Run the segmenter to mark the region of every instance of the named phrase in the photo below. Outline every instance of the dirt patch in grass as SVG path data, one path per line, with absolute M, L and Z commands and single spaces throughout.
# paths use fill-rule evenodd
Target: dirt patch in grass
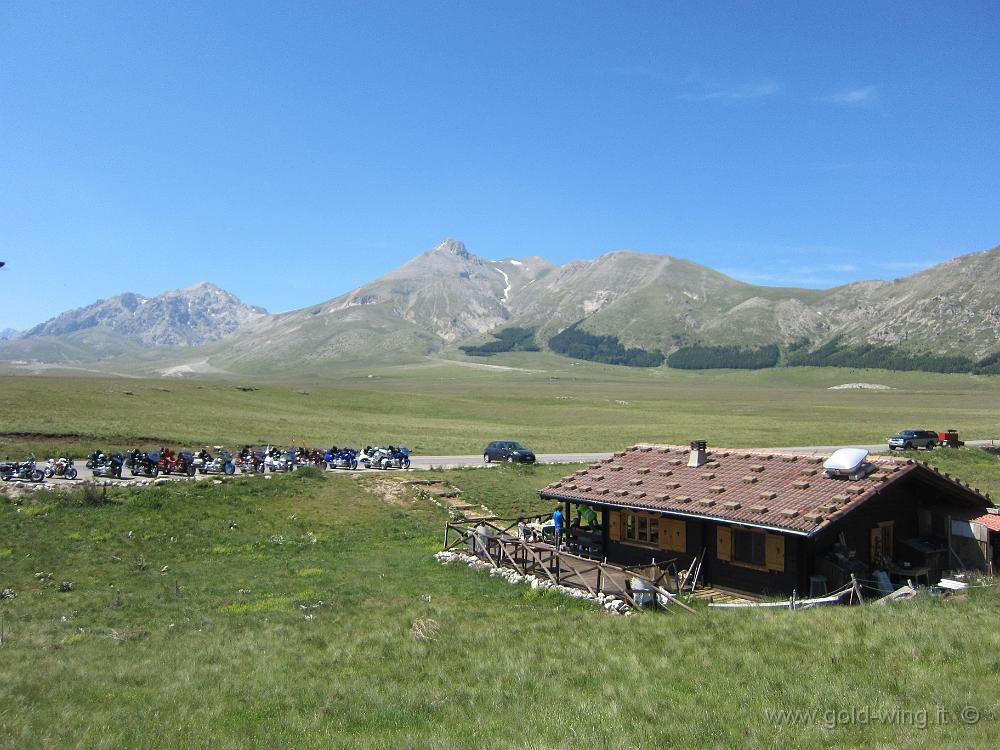
M 392 478 L 379 478 L 364 482 L 365 489 L 379 497 L 388 504 L 401 507 L 407 505 L 412 499 L 409 481 Z
M 54 443 L 76 443 L 88 437 L 77 433 L 51 433 L 29 432 L 0 432 L 0 440 L 21 441 L 44 441 Z
M 163 438 L 155 436 L 133 436 L 113 435 L 103 436 L 87 435 L 79 433 L 14 432 L 0 432 L 0 441 L 25 442 L 32 441 L 56 444 L 73 444 L 88 440 L 103 439 L 110 441 L 121 440 L 136 442 L 159 444 L 165 442 Z

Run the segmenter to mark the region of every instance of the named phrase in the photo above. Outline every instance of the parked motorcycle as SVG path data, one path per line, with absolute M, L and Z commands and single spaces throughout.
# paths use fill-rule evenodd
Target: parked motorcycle
M 60 457 L 57 459 L 51 457 L 43 468 L 43 473 L 47 479 L 54 476 L 72 480 L 78 476 L 78 472 L 75 467 L 73 458 Z
M 367 463 L 370 468 L 387 470 L 388 469 L 405 469 L 409 468 L 411 463 L 410 457 L 410 450 L 404 447 L 396 447 L 391 445 L 385 448 L 379 447 L 374 448 L 370 447 L 366 448 L 365 452 L 369 460 Z
M 173 450 L 166 448 L 162 448 L 159 452 L 159 459 L 158 464 L 159 470 L 165 474 L 186 474 L 189 476 L 193 476 L 195 472 L 190 462 L 183 457 L 185 453 L 193 457 L 189 452 L 184 452 L 179 456 Z
M 91 454 L 86 464 L 91 470 L 94 477 L 121 478 L 125 461 L 125 456 L 120 453 L 105 454 L 103 451 L 98 450 Z
M 333 469 L 341 469 L 356 470 L 359 464 L 358 457 L 358 450 L 351 448 L 338 448 L 335 446 L 329 449 L 325 454 L 324 459 L 327 467 Z
M 194 477 L 196 473 L 195 458 L 195 454 L 191 451 L 182 451 L 178 454 L 169 460 L 169 473 L 185 474 L 190 477 Z M 161 465 L 162 463 L 162 455 L 161 457 Z
M 195 469 L 202 474 L 216 474 L 220 473 L 230 475 L 235 474 L 235 467 L 232 454 L 228 451 L 222 450 L 217 458 L 213 457 L 206 449 L 195 455 L 193 462 Z
M 6 461 L 0 465 L 0 480 L 7 481 L 14 479 L 18 479 L 35 482 L 39 482 L 43 480 L 45 476 L 44 471 L 37 467 L 37 462 L 34 454 L 29 454 L 28 458 L 22 462 L 14 462 Z
M 128 452 L 125 462 L 133 477 L 144 476 L 154 478 L 159 475 L 159 464 L 161 456 L 159 452 L 145 452 L 138 449 L 134 449 Z
M 295 450 L 289 450 L 283 451 L 275 447 L 267 449 L 264 461 L 264 467 L 271 472 L 289 472 L 294 470 L 296 466 L 295 455 Z
M 266 454 L 263 450 L 255 450 L 246 445 L 241 451 L 239 455 L 235 457 L 234 462 L 236 469 L 242 473 L 263 473 Z
M 293 458 L 295 467 L 320 465 L 325 463 L 324 458 L 325 452 L 315 449 L 309 449 L 304 447 L 292 448 Z

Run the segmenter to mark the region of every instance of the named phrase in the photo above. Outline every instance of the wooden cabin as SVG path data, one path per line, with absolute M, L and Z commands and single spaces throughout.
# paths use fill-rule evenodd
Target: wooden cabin
M 989 573 L 994 576 L 1000 569 L 1000 508 L 990 507 L 987 513 L 970 521 L 968 535 L 963 528 L 961 531 L 963 536 L 974 538 L 981 551 L 985 554 Z
M 987 495 L 923 463 L 898 457 L 867 456 L 848 474 L 823 468 L 828 456 L 731 449 L 709 450 L 702 440 L 689 447 L 639 444 L 553 483 L 540 491 L 540 497 L 560 504 L 569 523 L 565 537 L 572 546 L 611 563 L 634 565 L 671 559 L 683 570 L 700 558 L 704 583 L 759 595 L 821 594 L 849 582 L 852 573 L 871 584 L 885 576 L 895 583 L 936 583 L 947 570 L 988 569 L 990 550 L 965 531 L 971 522 L 987 513 L 992 504 Z

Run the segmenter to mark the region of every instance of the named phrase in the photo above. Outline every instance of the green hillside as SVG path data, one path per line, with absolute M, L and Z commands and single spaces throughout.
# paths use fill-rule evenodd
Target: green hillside
M 446 513 L 404 486 L 391 493 L 379 482 L 302 474 L 272 479 L 239 479 L 219 486 L 206 482 L 90 495 L 44 496 L 0 506 L 0 613 L 3 625 L 0 666 L 0 747 L 426 748 L 709 747 L 992 747 L 1000 740 L 990 647 L 996 642 L 997 588 L 974 589 L 966 601 L 940 602 L 927 597 L 893 606 L 782 611 L 611 616 L 599 607 L 434 561 Z M 566 467 L 436 473 L 471 498 L 516 508 Z M 862 713 L 882 720 L 851 720 Z

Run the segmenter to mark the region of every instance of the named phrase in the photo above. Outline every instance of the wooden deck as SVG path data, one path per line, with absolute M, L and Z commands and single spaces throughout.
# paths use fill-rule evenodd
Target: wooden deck
M 695 598 L 708 604 L 715 603 L 749 603 L 757 600 L 757 598 L 747 593 L 707 586 L 696 588 L 691 595 Z
M 548 542 L 524 540 L 516 535 L 517 521 L 507 522 L 500 519 L 477 519 L 476 526 L 470 527 L 468 522 L 446 524 L 443 549 L 463 551 L 476 556 L 494 566 L 508 568 L 522 575 L 533 575 L 551 583 L 586 590 L 591 596 L 608 595 L 617 597 L 634 609 L 641 609 L 644 602 L 673 611 L 694 611 L 677 598 L 675 572 L 670 561 L 654 565 L 624 567 L 571 553 Z

